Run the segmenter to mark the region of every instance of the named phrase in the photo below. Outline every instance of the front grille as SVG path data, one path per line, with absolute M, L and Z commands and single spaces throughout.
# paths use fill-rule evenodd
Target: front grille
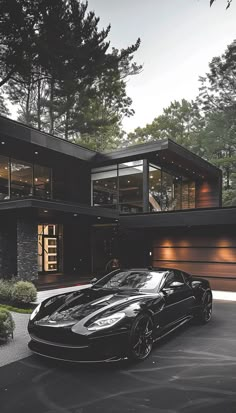
M 73 345 L 84 346 L 88 345 L 88 339 L 82 335 L 76 334 L 71 331 L 71 327 L 52 327 L 34 326 L 33 330 L 30 333 L 37 338 L 53 343 L 55 343 L 67 345 Z

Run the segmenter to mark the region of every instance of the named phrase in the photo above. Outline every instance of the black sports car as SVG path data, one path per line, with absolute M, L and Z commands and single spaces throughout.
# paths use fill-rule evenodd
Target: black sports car
M 94 283 L 91 287 L 70 293 L 58 295 L 45 300 L 35 309 L 30 318 L 28 329 L 31 339 L 29 347 L 32 351 L 41 355 L 52 358 L 73 361 L 110 361 L 128 357 L 138 360 L 143 360 L 150 354 L 154 342 L 158 340 L 189 320 L 195 318 L 203 323 L 209 322 L 212 314 L 212 294 L 208 280 L 194 278 L 188 274 L 178 270 L 161 268 L 144 268 L 142 269 L 120 269 L 113 271 Z

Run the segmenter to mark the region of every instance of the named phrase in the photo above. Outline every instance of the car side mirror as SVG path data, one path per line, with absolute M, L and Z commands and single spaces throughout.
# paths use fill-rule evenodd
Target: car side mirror
M 191 282 L 191 284 L 192 288 L 196 288 L 200 287 L 201 283 L 201 281 L 195 280 Z
M 90 283 L 93 284 L 95 284 L 98 280 L 96 277 L 92 279 Z
M 169 287 L 170 288 L 174 288 L 172 289 L 178 288 L 184 286 L 184 283 L 176 281 L 175 281 L 171 283 Z

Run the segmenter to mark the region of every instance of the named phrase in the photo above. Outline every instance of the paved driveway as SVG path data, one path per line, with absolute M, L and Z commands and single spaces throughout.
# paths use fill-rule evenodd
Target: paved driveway
M 44 360 L 32 356 L 0 368 L 0 413 L 25 413 L 29 412 L 42 413 L 124 413 L 132 412 L 143 413 L 173 413 L 177 412 L 190 413 L 236 413 L 236 303 L 216 301 L 214 307 L 214 317 L 209 325 L 203 326 L 186 326 L 157 345 L 147 361 L 134 365 L 125 364 L 101 365 L 73 365 Z

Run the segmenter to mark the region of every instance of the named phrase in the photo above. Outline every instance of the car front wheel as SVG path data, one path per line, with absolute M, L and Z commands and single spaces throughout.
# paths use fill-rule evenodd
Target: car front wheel
M 151 352 L 153 345 L 153 322 L 151 317 L 147 314 L 144 314 L 137 317 L 133 324 L 131 329 L 130 340 L 130 345 L 129 358 L 135 360 L 143 360 L 147 358 Z
M 212 316 L 212 296 L 210 292 L 207 292 L 206 296 L 205 296 L 203 304 L 196 317 L 198 321 L 199 321 L 204 324 L 208 323 L 211 320 Z

